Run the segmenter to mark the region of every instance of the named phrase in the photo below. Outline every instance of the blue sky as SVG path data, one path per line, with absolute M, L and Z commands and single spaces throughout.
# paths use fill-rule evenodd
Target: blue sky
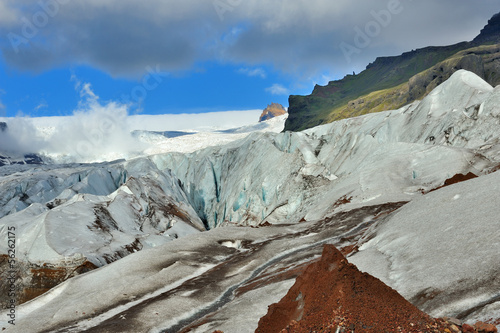
M 90 83 L 94 92 L 99 96 L 101 101 L 114 101 L 130 104 L 130 114 L 197 113 L 230 110 L 244 110 L 265 108 L 267 100 L 287 105 L 288 89 L 276 82 L 287 82 L 288 78 L 278 72 L 271 73 L 260 67 L 256 69 L 207 62 L 198 66 L 204 70 L 183 71 L 179 73 L 156 72 L 156 68 L 151 67 L 153 73 L 158 76 L 156 80 L 147 70 L 141 78 L 115 78 L 103 71 L 89 66 L 72 66 L 50 70 L 39 73 L 22 72 L 6 69 L 3 63 L 0 74 L 0 82 L 8 82 L 0 99 L 8 108 L 8 116 L 23 115 L 38 116 L 71 114 L 81 99 L 80 92 L 77 86 L 78 82 Z
M 112 101 L 128 104 L 130 114 L 196 113 L 214 111 L 261 109 L 273 101 L 288 106 L 289 94 L 309 94 L 316 84 L 326 84 L 329 80 L 342 78 L 345 74 L 360 71 L 378 56 L 392 55 L 428 45 L 446 45 L 474 38 L 492 15 L 500 10 L 499 2 L 491 0 L 474 1 L 470 0 L 417 1 L 407 0 L 366 0 L 352 1 L 310 0 L 278 0 L 271 2 L 260 0 L 146 0 L 0 0 L 0 116 L 28 115 L 32 116 L 71 115 L 82 100 L 81 89 L 87 82 L 101 101 Z M 361 44 L 356 37 L 357 31 L 371 28 L 375 30 Z M 340 45 L 352 45 L 356 51 L 347 54 Z

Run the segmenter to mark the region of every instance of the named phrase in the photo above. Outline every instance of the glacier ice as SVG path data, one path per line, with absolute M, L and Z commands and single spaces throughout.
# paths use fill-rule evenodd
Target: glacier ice
M 399 109 L 344 120 L 296 133 L 278 133 L 254 132 L 241 139 L 222 146 L 210 147 L 187 154 L 174 152 L 109 163 L 85 165 L 62 165 L 16 168 L 7 166 L 0 181 L 0 217 L 17 212 L 37 202 L 53 209 L 33 218 L 27 224 L 53 226 L 54 215 L 61 210 L 62 219 L 86 221 L 83 234 L 88 234 L 99 214 L 106 217 L 116 231 L 92 240 L 96 247 L 84 255 L 102 264 L 106 259 L 96 249 L 114 238 L 120 249 L 135 238 L 144 239 L 143 245 L 153 246 L 200 229 L 234 224 L 255 226 L 267 222 L 274 224 L 320 219 L 336 211 L 388 202 L 409 201 L 443 184 L 445 180 L 457 174 L 473 173 L 478 175 L 499 163 L 498 126 L 500 110 L 495 102 L 500 98 L 500 91 L 491 87 L 472 73 L 460 70 L 423 100 Z M 186 215 L 181 225 L 168 211 L 178 209 L 177 215 Z M 136 236 L 121 238 L 116 234 L 121 229 Z M 469 117 L 470 108 L 478 108 L 477 116 Z M 68 218 L 82 210 L 81 220 Z M 102 251 L 114 251 L 105 246 Z M 96 228 L 93 232 L 103 233 Z
M 464 316 L 468 310 L 497 297 L 500 289 L 498 258 L 500 251 L 500 219 L 500 202 L 497 194 L 500 189 L 500 174 L 494 173 L 461 183 L 452 185 L 413 200 L 403 207 L 388 220 L 377 226 L 369 240 L 360 244 L 359 252 L 349 258 L 350 262 L 354 263 L 362 270 L 376 276 L 400 292 L 403 296 L 434 316 Z
M 57 265 L 68 257 L 78 255 L 98 266 L 108 263 L 145 247 L 155 246 L 179 237 L 204 230 L 203 224 L 191 207 L 176 180 L 170 173 L 153 169 L 154 165 L 147 160 L 134 160 L 117 166 L 112 164 L 104 166 L 87 166 L 76 172 L 73 166 L 51 168 L 47 166 L 42 170 L 13 175 L 3 178 L 4 185 L 0 189 L 14 197 L 18 191 L 34 203 L 27 209 L 8 215 L 1 219 L 0 234 L 6 236 L 8 226 L 16 226 L 18 240 L 17 249 L 20 259 L 32 263 Z M 0 245 L 0 253 L 7 253 L 6 244 Z
M 384 220 L 371 226 L 359 252 L 351 258 L 362 268 L 382 279 L 423 308 L 434 314 L 461 314 L 475 304 L 492 299 L 498 287 L 495 279 L 498 223 L 494 220 L 498 175 L 488 175 L 500 165 L 500 88 L 493 88 L 472 73 L 459 71 L 425 98 L 399 109 L 347 119 L 296 133 L 251 132 L 228 143 L 185 152 L 157 150 L 158 154 L 122 161 L 97 164 L 0 167 L 0 237 L 4 237 L 8 225 L 18 226 L 19 251 L 23 259 L 33 264 L 76 262 L 87 260 L 105 268 L 65 282 L 59 299 L 68 304 L 68 311 L 59 312 L 58 323 L 67 322 L 72 308 L 67 290 L 81 288 L 84 295 L 86 278 L 112 285 L 102 272 L 108 274 L 123 287 L 137 281 L 126 269 L 147 270 L 149 286 L 129 291 L 141 297 L 160 288 L 155 281 L 156 269 L 150 255 L 161 256 L 162 267 L 186 267 L 185 277 L 198 272 L 195 261 L 199 259 L 210 265 L 224 263 L 225 258 L 247 252 L 220 244 L 270 244 L 272 254 L 294 252 L 302 244 L 326 241 L 325 232 L 332 232 L 321 221 L 363 208 L 411 202 Z M 53 317 L 61 307 L 43 296 L 25 305 L 41 304 L 36 316 Z M 126 300 L 113 288 L 109 303 L 96 304 L 87 299 L 84 305 L 92 312 Z M 437 190 L 452 176 L 470 173 L 481 177 L 477 179 Z M 203 307 L 191 298 L 176 295 L 171 301 L 181 305 L 178 311 Z M 239 268 L 253 275 L 265 258 L 255 258 Z M 230 288 L 232 280 L 211 295 L 202 294 L 213 302 Z M 182 257 L 182 251 L 200 253 L 193 260 Z M 155 322 L 160 327 L 167 327 L 174 316 L 168 320 Z M 483 260 L 474 262 L 469 253 L 474 253 Z M 360 219 L 356 232 L 362 229 L 366 221 Z M 486 240 L 489 246 L 480 246 L 476 239 Z M 275 226 L 266 228 L 246 228 L 270 224 Z M 298 236 L 283 240 L 279 238 L 286 234 Z M 472 317 L 486 315 L 478 312 L 466 315 Z M 6 253 L 5 244 L 0 246 L 0 253 Z M 346 225 L 336 225 L 338 233 Z M 140 312 L 148 319 L 151 314 Z M 188 140 L 188 135 L 177 139 Z M 225 277 L 237 279 L 228 273 Z

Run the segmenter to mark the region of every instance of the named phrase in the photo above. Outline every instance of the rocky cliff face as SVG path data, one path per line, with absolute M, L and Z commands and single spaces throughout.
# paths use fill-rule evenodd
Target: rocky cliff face
M 475 47 L 458 53 L 452 57 L 412 77 L 408 82 L 409 88 L 407 99 L 408 102 L 421 99 L 431 92 L 435 88 L 444 82 L 455 72 L 460 69 L 464 69 L 473 72 L 485 80 L 493 86 L 500 84 L 500 44 Z
M 478 36 L 474 40 L 474 42 L 483 44 L 494 43 L 500 43 L 500 37 L 498 33 L 500 30 L 500 13 L 497 13 L 489 20 L 487 25 L 483 28 Z
M 286 109 L 280 104 L 276 103 L 272 103 L 266 107 L 263 111 L 259 119 L 259 122 L 265 121 L 272 118 L 286 114 Z
M 492 18 L 474 41 L 441 47 L 429 47 L 405 53 L 400 56 L 377 58 L 375 62 L 367 66 L 366 70 L 357 75 L 348 75 L 341 80 L 329 82 L 326 86 L 316 86 L 310 96 L 289 96 L 289 116 L 285 125 L 285 130 L 297 131 L 338 120 L 375 112 L 398 108 L 406 104 L 423 98 L 433 89 L 450 77 L 453 73 L 460 69 L 465 69 L 475 73 L 494 86 L 500 83 L 500 55 L 499 51 L 500 35 L 500 14 Z

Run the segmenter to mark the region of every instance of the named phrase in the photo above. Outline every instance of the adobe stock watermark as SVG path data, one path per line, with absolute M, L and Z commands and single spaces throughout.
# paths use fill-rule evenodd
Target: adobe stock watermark
M 231 12 L 244 1 L 240 0 L 214 0 L 213 3 L 214 8 L 218 15 L 220 20 L 224 22 L 224 16 L 227 12 Z
M 377 11 L 373 10 L 370 13 L 373 19 L 366 23 L 364 27 L 355 26 L 354 29 L 355 35 L 352 44 L 342 41 L 339 46 L 348 64 L 352 62 L 352 56 L 360 53 L 371 44 L 373 40 L 381 34 L 383 30 L 389 26 L 392 23 L 393 17 L 402 13 L 404 9 L 404 7 L 400 0 L 389 0 L 385 9 Z
M 20 20 L 22 23 L 20 34 L 12 32 L 9 32 L 7 36 L 16 54 L 20 52 L 19 46 L 29 44 L 30 40 L 34 38 L 39 34 L 40 30 L 46 27 L 49 23 L 51 18 L 53 18 L 59 13 L 61 6 L 69 3 L 69 0 L 41 0 L 37 2 L 40 9 L 33 14 L 30 18 L 23 16 Z
M 16 285 L 18 277 L 16 258 L 16 227 L 10 225 L 7 229 L 7 246 L 8 250 L 7 275 L 6 281 L 2 281 L 7 285 L 7 311 L 7 320 L 10 325 L 15 325 L 16 317 L 17 296 Z

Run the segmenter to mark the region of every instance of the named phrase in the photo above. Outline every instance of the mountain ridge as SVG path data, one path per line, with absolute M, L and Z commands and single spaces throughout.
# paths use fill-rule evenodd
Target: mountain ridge
M 285 124 L 285 130 L 298 131 L 334 121 L 373 112 L 396 109 L 423 97 L 439 84 L 443 82 L 459 69 L 465 69 L 475 73 L 494 86 L 500 83 L 500 51 L 498 47 L 491 47 L 500 42 L 500 15 L 496 14 L 473 41 L 444 46 L 431 46 L 406 52 L 398 56 L 379 57 L 372 63 L 368 64 L 365 70 L 356 75 L 347 75 L 341 80 L 331 81 L 325 86 L 316 85 L 310 95 L 305 96 L 291 95 L 289 99 L 289 116 Z M 435 67 L 443 70 L 426 77 L 423 73 Z M 439 66 L 444 62 L 448 62 L 448 66 Z M 374 94 L 378 97 L 374 100 L 370 94 Z M 464 53 L 457 58 L 460 52 Z M 357 103 L 358 107 L 353 109 Z

